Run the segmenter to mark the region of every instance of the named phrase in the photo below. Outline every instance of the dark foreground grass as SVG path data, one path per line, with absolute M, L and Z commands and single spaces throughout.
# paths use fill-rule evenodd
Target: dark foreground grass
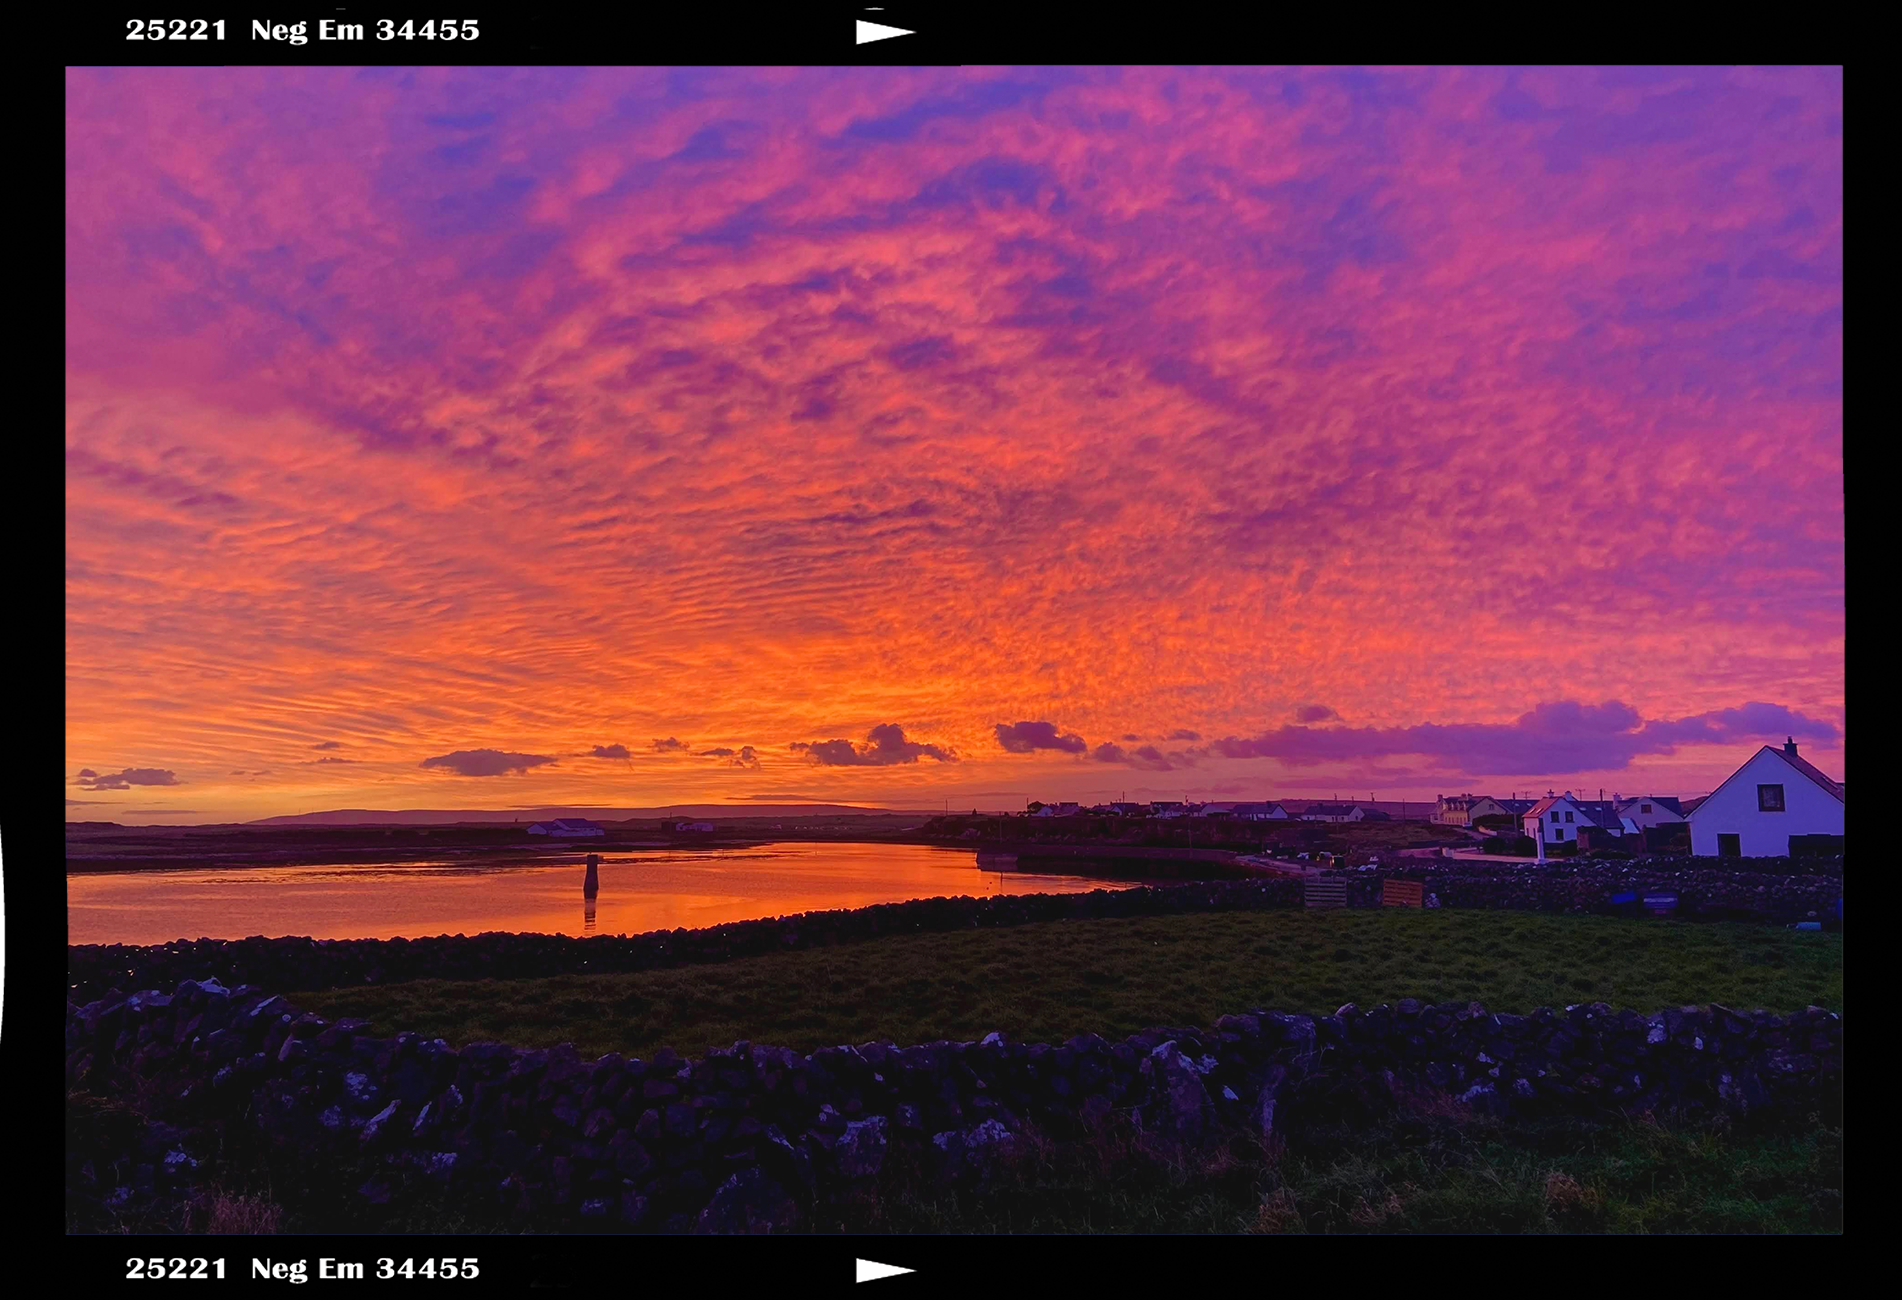
M 1507 1123 L 1466 1113 L 1438 1098 L 1361 1129 L 1302 1130 L 1286 1138 L 1236 1134 L 1223 1146 L 1188 1151 L 1153 1146 L 1120 1119 L 1081 1139 L 1059 1143 L 1026 1132 L 983 1187 L 948 1190 L 919 1174 L 907 1149 L 895 1144 L 875 1185 L 812 1209 L 800 1228 L 821 1233 L 1117 1234 L 1612 1233 L 1839 1233 L 1842 1229 L 1842 1130 L 1818 1117 L 1790 1127 L 1734 1127 L 1722 1117 L 1684 1124 L 1614 1117 Z M 128 1104 L 74 1092 L 67 1099 L 69 1233 L 388 1233 L 477 1234 L 575 1230 L 572 1222 L 515 1219 L 495 1198 L 410 1177 L 383 1203 L 371 1204 L 355 1190 L 383 1167 L 371 1159 L 314 1167 L 236 1127 L 204 1155 L 209 1179 L 195 1191 L 129 1210 L 107 1208 L 75 1171 L 95 1150 L 113 1149 L 115 1132 L 142 1122 Z
M 572 1041 L 583 1054 L 647 1055 L 662 1045 L 690 1054 L 744 1039 L 801 1049 L 874 1040 L 908 1043 L 976 1038 L 996 1029 L 1022 1041 L 1060 1041 L 1087 1030 L 1113 1036 L 1160 1024 L 1209 1024 L 1219 1015 L 1255 1006 L 1326 1014 L 1349 1000 L 1364 1006 L 1401 999 L 1480 1001 L 1495 1010 L 1520 1012 L 1593 1000 L 1641 1010 L 1706 1003 L 1786 1011 L 1812 1004 L 1843 1009 L 1842 935 L 1754 926 L 1509 912 L 1396 910 L 1209 914 L 1044 923 L 1003 929 L 886 938 L 865 943 L 639 974 L 573 975 L 523 980 L 433 981 L 295 993 L 294 1003 L 327 1016 L 368 1018 L 379 1035 L 411 1030 L 458 1044 L 490 1040 L 535 1047 Z
M 1140 1138 L 1110 1131 L 1087 1143 L 1027 1142 L 994 1185 L 981 1191 L 942 1192 L 896 1168 L 885 1184 L 824 1217 L 821 1230 L 956 1233 L 1773 1233 L 1842 1231 L 1842 1133 L 1824 1125 L 1742 1132 L 1721 1121 L 1679 1126 L 1632 1118 L 1507 1124 L 1442 1107 L 1435 1113 L 1397 1116 L 1368 1130 L 1306 1132 L 1289 1141 L 1241 1134 L 1214 1151 L 1146 1150 Z

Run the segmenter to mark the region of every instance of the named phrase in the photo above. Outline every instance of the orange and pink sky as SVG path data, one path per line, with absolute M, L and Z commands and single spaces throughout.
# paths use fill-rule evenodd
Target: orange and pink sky
M 1786 734 L 1831 776 L 1845 778 L 1842 396 L 1842 82 L 1840 70 L 388 69 L 76 69 L 67 74 L 67 816 L 207 822 L 323 809 L 829 800 L 900 806 L 1020 806 L 1025 799 L 1403 797 L 1566 788 L 1698 793 Z

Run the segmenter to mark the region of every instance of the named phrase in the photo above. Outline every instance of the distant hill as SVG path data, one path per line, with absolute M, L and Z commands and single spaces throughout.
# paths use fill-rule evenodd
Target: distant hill
M 698 819 L 836 816 L 849 815 L 932 815 L 922 811 L 814 803 L 725 805 L 697 804 L 641 808 L 555 806 L 514 810 L 388 810 L 344 809 L 272 817 L 244 823 L 253 826 L 321 825 L 325 826 L 535 822 L 560 817 L 581 817 L 604 822 L 684 816 Z

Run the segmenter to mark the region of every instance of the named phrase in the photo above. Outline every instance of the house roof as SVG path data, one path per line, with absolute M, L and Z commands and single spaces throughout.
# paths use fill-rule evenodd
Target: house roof
M 1764 746 L 1840 801 L 1844 801 L 1844 789 L 1842 784 L 1832 780 L 1805 759 L 1799 756 L 1771 746 Z
M 586 819 L 572 818 L 556 818 L 550 824 L 566 829 L 595 829 L 595 823 Z
M 1316 803 L 1310 805 L 1303 810 L 1304 814 L 1333 815 L 1348 815 L 1359 805 L 1343 803 Z
M 1681 815 L 1684 811 L 1681 805 L 1682 801 L 1678 797 L 1669 796 L 1641 795 L 1626 798 L 1617 802 L 1617 806 L 1620 811 L 1628 811 L 1638 804 L 1647 802 L 1659 805 L 1672 812 Z
M 1680 800 L 1680 809 L 1687 816 L 1708 799 L 1710 795 L 1694 796 Z
M 1526 817 L 1534 816 L 1541 817 L 1555 805 L 1562 802 L 1577 810 L 1588 822 L 1606 829 L 1622 829 L 1622 824 L 1616 809 L 1610 801 L 1584 800 L 1571 796 L 1562 795 L 1547 797 L 1529 805 L 1520 815 L 1522 820 Z
M 1808 761 L 1775 746 L 1765 745 L 1734 772 L 1709 795 L 1698 801 L 1695 806 L 1699 806 L 1724 788 L 1758 757 L 1765 753 L 1771 754 L 1814 783 L 1840 802 L 1845 802 L 1843 787 L 1829 778 Z M 1687 806 L 1687 813 L 1693 809 Z
M 1623 824 L 1617 806 L 1613 801 L 1599 800 L 1586 800 L 1573 798 L 1571 802 L 1579 809 L 1589 821 L 1607 829 L 1620 829 Z

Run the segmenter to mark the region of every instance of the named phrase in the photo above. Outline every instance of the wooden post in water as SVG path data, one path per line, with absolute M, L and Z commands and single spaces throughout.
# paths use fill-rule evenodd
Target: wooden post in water
M 584 898 L 594 898 L 598 893 L 598 872 L 599 856 L 595 854 L 588 854 L 586 861 L 586 872 L 584 882 Z

